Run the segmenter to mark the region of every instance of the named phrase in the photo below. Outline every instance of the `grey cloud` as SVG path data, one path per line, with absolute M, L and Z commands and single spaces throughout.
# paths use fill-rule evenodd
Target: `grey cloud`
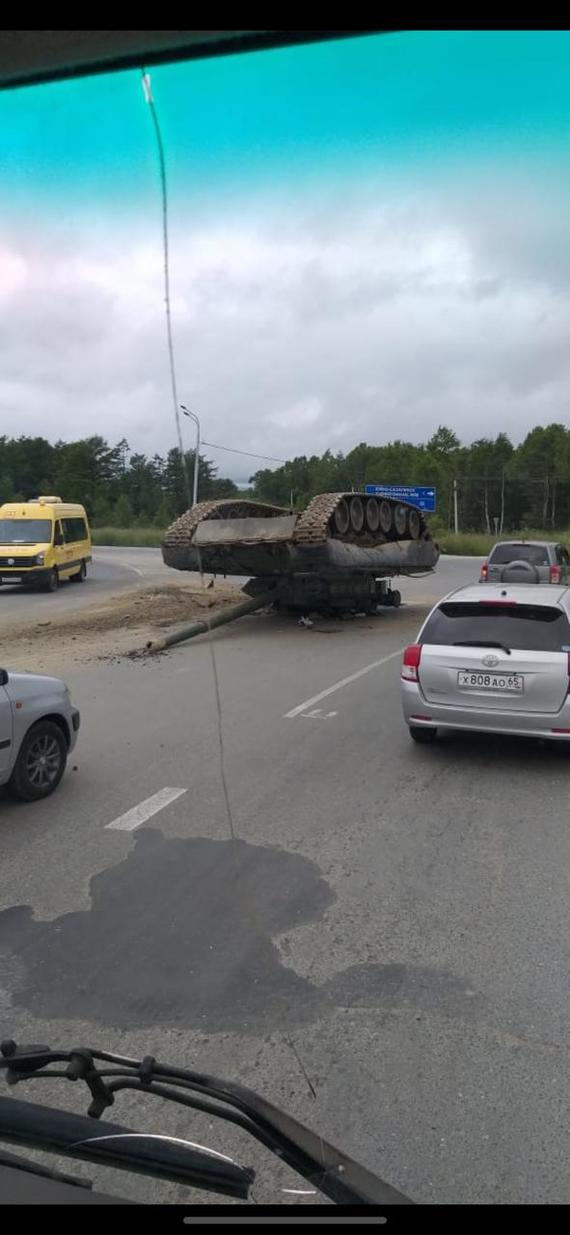
M 229 222 L 171 236 L 173 316 L 180 398 L 199 409 L 206 439 L 277 456 L 351 448 L 359 440 L 384 441 L 395 436 L 423 440 L 445 421 L 465 440 L 504 429 L 518 441 L 531 425 L 562 417 L 570 375 L 567 334 L 570 306 L 570 266 L 561 261 L 555 277 L 551 269 L 554 204 L 520 206 L 517 227 L 496 226 L 499 198 L 487 201 L 479 213 L 468 191 L 449 192 L 446 204 L 418 201 L 376 209 L 368 202 L 331 212 L 300 212 L 285 223 L 271 214 L 256 228 Z M 18 283 L 20 266 L 11 258 L 12 285 L 0 286 L 0 432 L 47 433 L 52 439 L 99 432 L 113 440 L 126 435 L 133 449 L 166 452 L 175 442 L 167 362 L 159 236 L 139 234 L 114 241 L 75 237 L 64 258 L 50 251 L 49 235 L 30 258 L 14 234 L 11 249 L 22 254 L 27 276 Z M 223 472 L 244 478 L 244 460 L 221 453 L 217 460 Z
M 456 183 L 446 182 L 443 188 L 443 197 L 449 219 L 460 226 L 480 265 L 487 268 L 487 276 L 533 285 L 543 283 L 552 289 L 567 293 L 570 287 L 570 251 L 567 222 L 569 187 L 566 167 L 556 169 L 546 161 L 543 167 L 537 158 L 533 176 L 511 167 L 478 174 L 473 170 Z

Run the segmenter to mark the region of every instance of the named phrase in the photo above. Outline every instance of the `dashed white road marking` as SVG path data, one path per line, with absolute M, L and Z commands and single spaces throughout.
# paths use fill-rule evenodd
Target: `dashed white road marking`
M 294 718 L 304 713 L 325 698 L 375 669 L 402 655 L 404 649 L 400 648 L 395 651 L 382 658 L 373 662 L 352 674 L 337 682 L 328 688 L 294 708 L 284 715 L 284 718 Z
M 188 791 L 186 788 L 175 788 L 165 787 L 106 825 L 108 829 L 131 831 L 135 829 Z

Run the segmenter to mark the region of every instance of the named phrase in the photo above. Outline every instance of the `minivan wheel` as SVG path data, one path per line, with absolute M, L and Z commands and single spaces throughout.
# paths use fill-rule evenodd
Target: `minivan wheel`
M 437 729 L 434 727 L 429 727 L 410 725 L 409 730 L 410 736 L 414 742 L 426 744 L 434 742 L 437 736 Z
M 57 568 L 53 567 L 49 572 L 45 587 L 47 591 L 52 593 L 57 591 L 59 584 L 59 576 Z
M 87 574 L 87 568 L 84 559 L 81 563 L 80 570 L 75 574 L 71 576 L 71 581 L 76 582 L 84 582 L 86 578 Z
M 9 784 L 16 796 L 25 801 L 32 801 L 44 798 L 54 791 L 61 781 L 67 763 L 67 742 L 61 729 L 55 722 L 45 720 L 33 725 L 24 738 Z

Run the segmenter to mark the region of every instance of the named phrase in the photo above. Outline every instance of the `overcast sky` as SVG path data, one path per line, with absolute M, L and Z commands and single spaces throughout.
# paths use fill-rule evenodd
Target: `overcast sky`
M 568 420 L 570 297 L 570 33 L 417 33 L 355 40 L 153 69 L 152 86 L 164 137 L 170 187 L 172 311 L 180 399 L 200 413 L 205 440 L 283 458 L 393 439 L 426 440 L 441 422 L 452 426 L 464 442 L 505 430 L 517 442 L 534 424 Z M 99 432 L 113 442 L 126 436 L 132 450 L 165 453 L 176 441 L 169 382 L 164 320 L 159 182 L 153 132 L 138 73 L 133 72 L 0 94 L 0 432 L 71 439 Z M 243 480 L 263 463 L 209 449 L 221 472 Z

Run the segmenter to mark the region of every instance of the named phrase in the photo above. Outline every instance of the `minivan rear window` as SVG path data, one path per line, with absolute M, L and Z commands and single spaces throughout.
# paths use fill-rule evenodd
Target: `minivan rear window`
M 489 560 L 489 564 L 502 565 L 515 561 L 523 560 L 537 566 L 549 564 L 548 550 L 544 546 L 528 544 L 509 543 L 496 546 L 492 551 Z
M 553 652 L 570 651 L 570 624 L 566 615 L 562 610 L 554 606 L 513 604 L 509 605 L 497 605 L 474 602 L 444 602 L 432 614 L 419 640 L 421 644 L 450 645 L 473 642 L 491 645 L 494 641 L 512 649 Z

